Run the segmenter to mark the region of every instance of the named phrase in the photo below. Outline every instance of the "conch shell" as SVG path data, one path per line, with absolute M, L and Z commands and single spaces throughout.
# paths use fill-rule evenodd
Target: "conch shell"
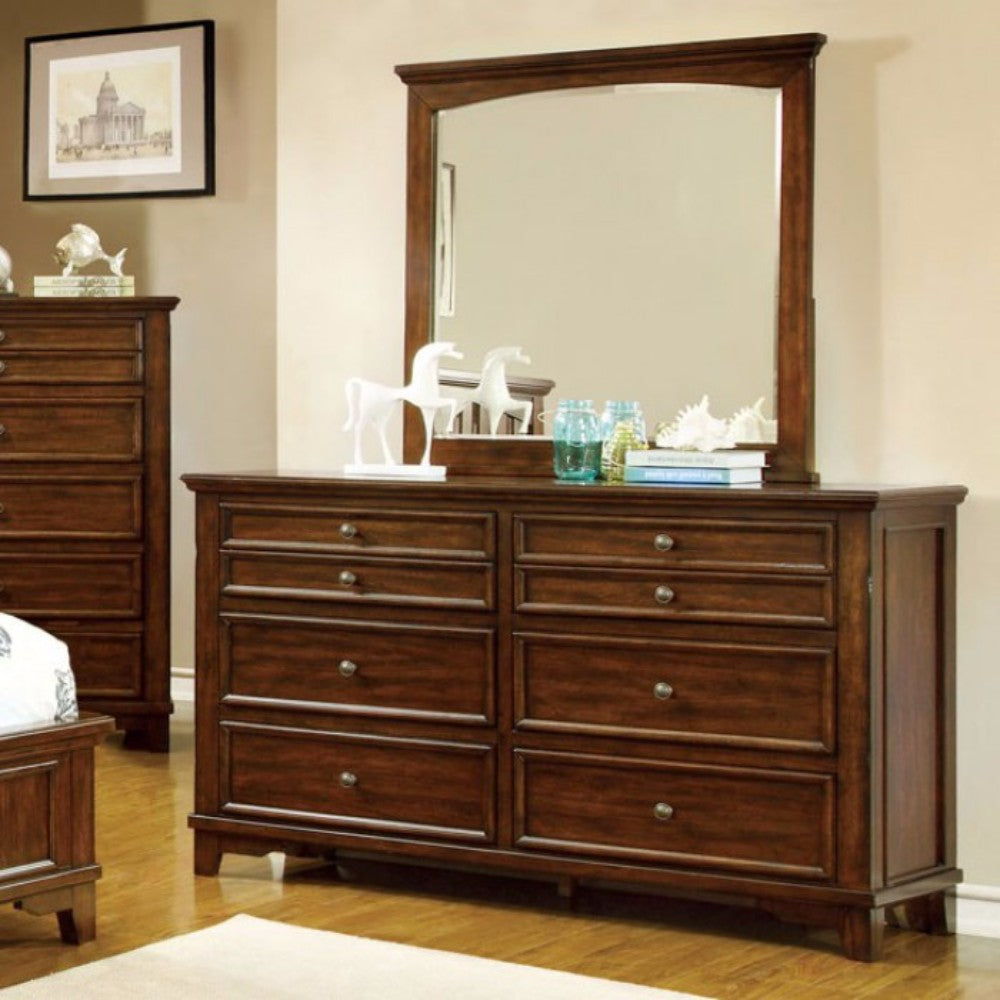
M 710 413 L 708 396 L 704 395 L 699 403 L 682 408 L 671 424 L 660 423 L 655 430 L 655 442 L 658 447 L 707 452 L 716 450 L 734 448 L 737 440 L 733 435 L 728 420 L 713 417 Z
M 735 440 L 744 443 L 774 443 L 777 439 L 777 421 L 763 416 L 764 397 L 760 397 L 753 406 L 745 406 L 739 409 L 729 420 L 729 426 Z

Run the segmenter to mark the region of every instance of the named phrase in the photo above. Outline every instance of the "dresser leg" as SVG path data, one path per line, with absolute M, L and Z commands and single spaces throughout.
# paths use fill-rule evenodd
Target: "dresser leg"
M 195 875 L 212 876 L 218 875 L 223 852 L 217 835 L 201 831 L 195 831 L 194 862 L 194 871 Z
M 144 720 L 138 725 L 134 727 L 130 726 L 125 729 L 123 744 L 126 749 L 146 749 L 152 752 L 169 752 L 169 716 L 156 716 Z
M 96 935 L 96 896 L 94 884 L 90 882 L 84 884 L 37 894 L 15 902 L 16 907 L 34 915 L 56 914 L 62 942 L 69 944 L 78 944 L 93 940 Z
M 924 933 L 946 935 L 954 933 L 955 923 L 955 900 L 952 892 L 940 892 L 908 901 L 904 905 L 906 924 L 909 928 Z
M 885 918 L 883 909 L 879 908 L 870 910 L 847 908 L 841 912 L 839 930 L 841 946 L 846 956 L 854 960 L 870 962 L 878 960 L 881 956 Z
M 566 909 L 573 909 L 575 905 L 577 883 L 575 879 L 571 877 L 560 877 L 557 882 L 557 892 L 559 900 Z

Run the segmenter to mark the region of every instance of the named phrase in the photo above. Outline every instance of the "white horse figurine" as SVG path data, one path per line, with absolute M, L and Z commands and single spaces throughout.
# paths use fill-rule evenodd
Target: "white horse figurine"
M 521 347 L 505 346 L 492 349 L 486 353 L 478 386 L 468 394 L 468 401 L 478 404 L 487 417 L 490 436 L 496 436 L 502 418 L 506 413 L 520 420 L 519 433 L 528 433 L 533 409 L 531 400 L 517 400 L 510 394 L 506 378 L 506 364 L 513 363 L 531 364 L 530 360 Z
M 386 426 L 394 408 L 399 401 L 409 402 L 421 410 L 425 431 L 425 446 L 420 465 L 428 467 L 433 431 L 434 417 L 438 410 L 444 409 L 449 412 L 448 429 L 452 425 L 457 409 L 457 401 L 442 395 L 438 380 L 438 368 L 442 358 L 462 359 L 462 354 L 456 351 L 454 342 L 433 342 L 419 349 L 414 355 L 411 381 L 402 387 L 397 388 L 356 377 L 349 379 L 346 384 L 348 407 L 348 418 L 343 430 L 354 430 L 354 464 L 362 467 L 362 435 L 365 428 L 373 424 L 379 439 L 386 466 L 396 466 L 386 435 Z

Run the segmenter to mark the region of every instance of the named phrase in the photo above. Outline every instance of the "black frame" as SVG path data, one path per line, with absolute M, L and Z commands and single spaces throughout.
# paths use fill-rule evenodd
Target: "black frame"
M 23 200 L 51 200 L 165 197 L 214 195 L 215 186 L 214 24 L 208 19 L 25 38 L 24 130 L 23 135 Z M 57 178 L 49 174 L 49 67 L 54 61 L 81 56 L 115 55 L 132 51 L 127 42 L 135 38 L 135 51 L 156 47 L 157 42 L 179 48 L 179 84 L 183 97 L 180 114 L 181 140 L 178 169 L 154 174 L 112 174 L 87 177 Z

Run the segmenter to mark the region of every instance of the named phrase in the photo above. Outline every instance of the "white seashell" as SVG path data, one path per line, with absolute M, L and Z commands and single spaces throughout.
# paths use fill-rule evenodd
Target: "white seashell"
M 705 452 L 736 447 L 736 439 L 733 435 L 728 421 L 710 416 L 709 402 L 706 394 L 698 404 L 688 406 L 681 409 L 670 425 L 661 424 L 657 426 L 655 434 L 656 446 L 662 447 Z
M 765 417 L 763 413 L 764 397 L 760 397 L 752 406 L 741 407 L 729 420 L 729 426 L 735 441 L 746 443 L 771 443 L 777 440 L 777 421 Z
M 0 293 L 12 293 L 14 289 L 13 283 L 11 279 L 12 269 L 12 262 L 9 253 L 0 245 Z

